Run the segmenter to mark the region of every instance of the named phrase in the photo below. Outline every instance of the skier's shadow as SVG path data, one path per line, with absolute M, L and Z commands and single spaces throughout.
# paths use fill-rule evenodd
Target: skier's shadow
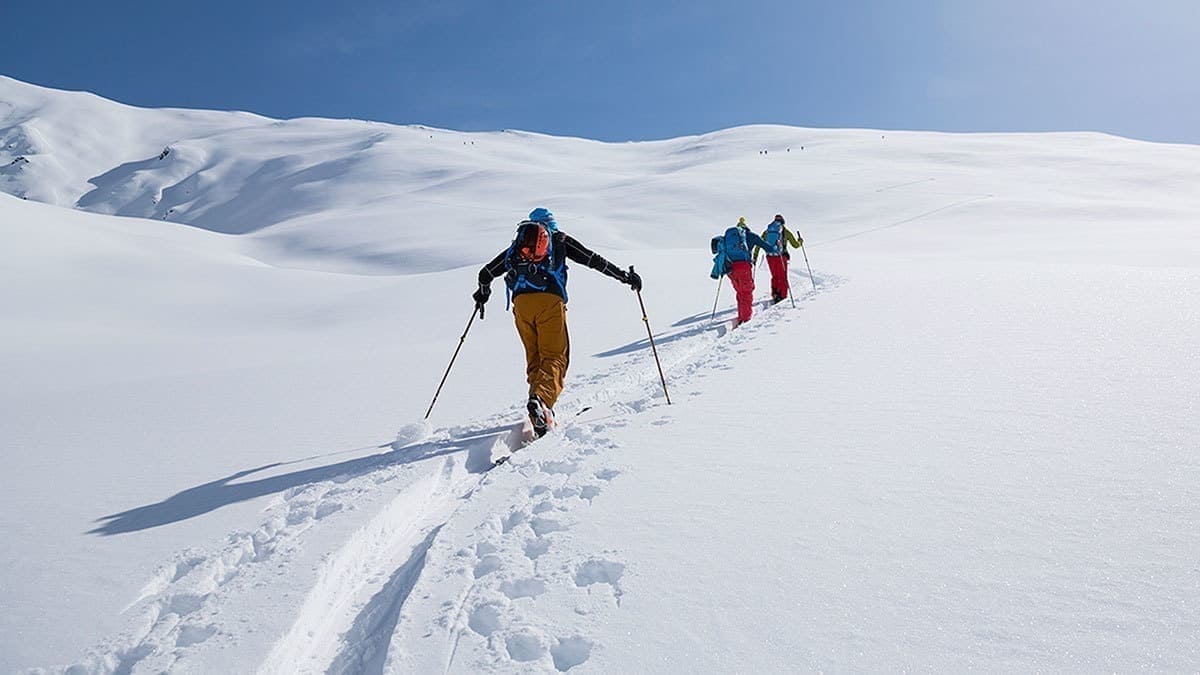
M 674 333 L 663 333 L 654 335 L 654 342 L 656 346 L 660 346 L 681 340 L 690 338 L 706 332 L 713 332 L 719 337 L 724 336 L 729 329 L 728 323 L 721 315 L 733 313 L 734 309 L 729 311 L 718 312 L 716 321 L 678 331 Z M 619 347 L 597 353 L 593 356 L 604 358 L 622 355 L 650 348 L 650 338 L 643 338 Z M 699 318 L 690 318 L 674 323 L 674 327 L 697 322 Z M 704 314 L 696 316 L 707 319 L 710 315 Z
M 390 448 L 389 451 L 246 482 L 235 482 L 252 474 L 282 466 L 308 461 L 313 457 L 283 462 L 277 462 L 245 470 L 177 493 L 159 502 L 98 518 L 98 525 L 86 533 L 107 536 L 144 530 L 190 519 L 228 505 L 283 491 L 295 487 L 338 478 L 352 478 L 385 466 L 408 464 L 440 456 L 467 451 L 467 469 L 478 473 L 492 466 L 476 460 L 476 446 L 489 448 L 496 436 L 510 432 L 510 424 L 478 431 L 456 438 L 399 447 L 389 444 L 365 447 L 333 454 Z
M 715 315 L 711 312 L 701 312 L 679 320 L 672 324 L 673 327 L 680 327 L 690 325 L 702 320 L 708 320 L 715 321 L 718 319 L 724 320 L 724 318 L 733 315 L 736 311 L 736 307 L 731 307 L 727 309 L 717 311 Z

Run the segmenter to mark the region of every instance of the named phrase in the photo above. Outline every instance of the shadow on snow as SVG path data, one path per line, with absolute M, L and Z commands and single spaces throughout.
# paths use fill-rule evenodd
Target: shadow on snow
M 720 338 L 730 330 L 729 321 L 736 313 L 736 307 L 729 307 L 714 312 L 710 310 L 694 314 L 680 319 L 672 324 L 673 328 L 690 327 L 673 333 L 665 332 L 654 335 L 654 341 L 657 346 L 696 336 L 709 331 L 715 332 Z M 806 299 L 816 293 L 818 287 L 826 285 L 826 279 L 817 277 L 811 281 L 814 286 L 812 291 L 802 288 L 797 288 L 794 284 L 799 279 L 809 280 L 807 276 L 801 277 L 794 271 L 789 271 L 789 279 L 792 283 L 793 302 L 797 299 Z M 638 340 L 616 348 L 594 354 L 595 357 L 603 358 L 627 354 L 650 348 L 649 338 Z M 760 312 L 777 303 L 770 300 L 755 300 L 756 307 Z M 701 322 L 706 322 L 701 325 L 694 325 Z
M 383 467 L 408 464 L 436 457 L 467 451 L 466 468 L 472 473 L 481 473 L 492 467 L 490 457 L 492 446 L 510 433 L 511 424 L 472 432 L 457 438 L 426 442 L 400 447 L 389 444 L 365 447 L 334 454 L 375 449 L 393 448 L 389 451 L 246 482 L 234 482 L 253 474 L 286 465 L 307 461 L 315 457 L 268 464 L 236 473 L 177 493 L 159 502 L 139 507 L 97 519 L 98 525 L 86 533 L 107 536 L 144 530 L 190 519 L 229 505 L 301 486 L 339 478 L 352 478 Z
M 734 312 L 730 310 L 717 313 L 719 318 L 716 322 L 692 327 L 672 333 L 664 332 L 654 336 L 655 345 L 660 347 L 666 344 L 694 337 L 707 332 L 713 332 L 719 337 L 724 335 L 731 329 L 726 319 L 719 317 Z M 650 348 L 649 338 L 643 338 L 628 344 L 595 354 L 594 356 L 602 358 L 623 355 Z M 706 313 L 702 316 L 692 317 L 676 322 L 675 326 L 685 325 L 697 321 L 701 318 L 707 319 L 710 313 Z

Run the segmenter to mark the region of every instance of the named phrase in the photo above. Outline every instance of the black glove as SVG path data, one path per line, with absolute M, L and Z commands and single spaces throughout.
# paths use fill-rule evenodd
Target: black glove
M 627 284 L 636 292 L 641 290 L 643 286 L 641 277 L 631 268 L 628 272 L 623 272 L 623 276 L 622 281 Z
M 475 302 L 475 306 L 480 310 L 481 314 L 484 306 L 488 299 L 491 293 L 490 286 L 480 283 L 478 288 L 472 296 Z

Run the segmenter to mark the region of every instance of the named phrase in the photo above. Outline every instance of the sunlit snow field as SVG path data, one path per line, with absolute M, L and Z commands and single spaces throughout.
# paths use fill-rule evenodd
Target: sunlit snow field
M 1139 142 L 1097 134 L 956 134 L 754 126 L 671 140 L 615 144 L 518 132 L 466 133 L 347 120 L 273 120 L 242 113 L 140 109 L 0 78 L 0 414 L 0 673 L 82 666 L 80 672 L 749 672 L 815 670 L 1195 670 L 1200 661 L 1200 295 L 1200 147 Z M 525 395 L 523 355 L 497 283 L 484 321 L 475 321 L 433 413 L 428 438 L 396 443 L 397 429 L 420 420 L 469 318 L 477 268 L 509 243 L 515 225 L 534 205 L 552 208 L 562 228 L 621 266 L 636 265 L 673 403 L 665 405 L 635 294 L 581 267 L 571 269 L 571 371 L 559 412 L 565 427 L 490 470 L 490 455 L 503 452 Z M 767 269 L 758 270 L 759 301 L 751 324 L 730 331 L 733 293 L 722 288 L 714 322 L 708 239 L 741 217 L 762 228 L 778 212 L 804 236 L 813 274 L 792 258 L 794 302 L 767 307 Z

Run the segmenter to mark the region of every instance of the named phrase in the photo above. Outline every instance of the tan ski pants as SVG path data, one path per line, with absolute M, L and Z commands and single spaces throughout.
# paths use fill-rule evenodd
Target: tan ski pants
M 537 395 L 545 405 L 553 408 L 562 390 L 569 363 L 569 340 L 566 318 L 566 305 L 558 295 L 551 293 L 524 293 L 513 297 L 513 314 L 516 327 L 525 349 L 527 366 L 527 379 L 530 395 Z

